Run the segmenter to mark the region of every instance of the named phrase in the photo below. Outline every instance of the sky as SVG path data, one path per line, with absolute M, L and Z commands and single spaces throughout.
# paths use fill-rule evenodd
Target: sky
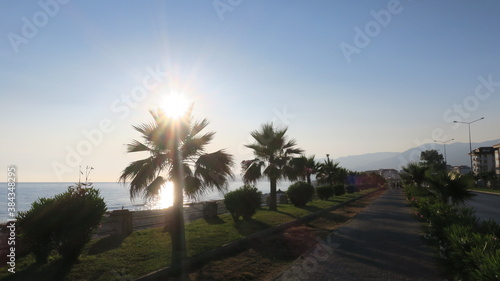
M 486 117 L 471 126 L 473 142 L 499 139 L 500 101 L 500 2 L 492 0 L 478 2 L 450 0 L 438 1 L 352 1 L 232 0 L 198 1 L 112 1 L 43 0 L 39 1 L 1 1 L 0 6 L 0 46 L 1 148 L 0 167 L 16 166 L 16 180 L 20 182 L 73 182 L 78 180 L 79 166 L 93 166 L 92 181 L 116 181 L 128 163 L 144 157 L 126 153 L 126 144 L 141 137 L 131 126 L 151 121 L 148 110 L 157 107 L 164 96 L 180 93 L 193 102 L 195 118 L 210 120 L 207 130 L 217 132 L 207 152 L 224 148 L 235 157 L 235 175 L 240 173 L 239 162 L 253 157 L 252 152 L 243 146 L 252 142 L 250 132 L 269 122 L 288 128 L 288 133 L 308 155 L 339 157 L 379 152 L 400 152 L 435 139 L 468 142 L 467 125 L 453 124 L 454 120 L 467 122 Z M 0 176 L 2 183 L 7 180 L 7 169 Z

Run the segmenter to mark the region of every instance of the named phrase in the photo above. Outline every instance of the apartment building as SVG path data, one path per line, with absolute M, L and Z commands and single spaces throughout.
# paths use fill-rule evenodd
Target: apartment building
M 494 150 L 495 160 L 495 168 L 496 174 L 499 178 L 500 176 L 500 143 L 493 146 Z
M 472 151 L 469 155 L 472 155 L 472 170 L 475 175 L 479 175 L 479 174 L 488 172 L 495 171 L 496 167 L 495 155 L 495 151 L 494 147 L 481 147 Z

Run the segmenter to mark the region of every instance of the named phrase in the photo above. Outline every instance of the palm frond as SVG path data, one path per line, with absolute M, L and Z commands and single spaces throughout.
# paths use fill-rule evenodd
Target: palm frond
M 153 157 L 151 157 L 133 162 L 123 170 L 122 174 L 119 179 L 121 181 L 124 183 L 131 178 L 130 187 L 130 195 L 131 199 L 136 198 L 142 196 L 146 196 L 147 192 L 145 192 L 146 188 L 157 178 L 159 173 L 164 167 L 168 165 L 169 161 L 166 155 L 158 155 Z
M 199 178 L 198 178 L 191 175 L 185 177 L 184 182 L 184 191 L 186 195 L 193 199 L 195 199 L 199 197 L 203 192 L 202 193 L 203 187 L 202 180 Z
M 199 155 L 205 150 L 205 146 L 209 143 L 210 143 L 213 138 L 215 134 L 214 132 L 209 132 L 200 137 L 192 137 L 185 140 L 182 145 L 181 150 L 183 154 L 183 159 L 189 158 L 193 156 Z
M 289 148 L 287 149 L 286 150 L 285 154 L 289 156 L 301 154 L 305 151 L 299 148 Z
M 198 134 L 207 127 L 209 123 L 207 120 L 208 119 L 202 119 L 204 120 L 194 122 L 192 125 L 191 132 L 191 136 L 195 136 Z
M 133 125 L 132 127 L 137 131 L 142 134 L 142 137 L 147 141 L 151 141 L 155 131 L 156 131 L 157 127 L 157 124 L 153 122 L 148 122 L 146 123 L 142 123 L 138 125 Z
M 147 198 L 158 198 L 160 191 L 164 185 L 165 185 L 166 181 L 162 176 L 157 176 L 144 190 L 144 197 Z
M 255 183 L 263 176 L 262 173 L 262 169 L 265 165 L 265 162 L 258 159 L 253 159 L 255 160 L 247 160 L 242 162 L 243 177 L 243 181 L 246 183 Z
M 202 179 L 202 188 L 216 188 L 219 190 L 224 191 L 227 187 L 228 179 L 233 177 L 232 171 L 231 169 L 233 165 L 233 159 L 231 155 L 227 153 L 223 150 L 220 150 L 215 152 L 207 154 L 201 155 L 196 162 L 194 176 Z
M 127 152 L 134 152 L 147 151 L 151 151 L 152 149 L 148 146 L 136 140 L 134 140 L 129 144 L 127 146 Z

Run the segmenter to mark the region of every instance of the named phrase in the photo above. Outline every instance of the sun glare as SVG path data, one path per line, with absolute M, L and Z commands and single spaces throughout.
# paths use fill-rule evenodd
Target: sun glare
M 171 207 L 173 204 L 173 183 L 171 182 L 167 182 L 161 189 L 159 193 L 159 197 L 157 202 L 156 203 L 156 207 L 160 209 Z
M 189 106 L 190 105 L 188 100 L 184 95 L 178 94 L 173 94 L 166 96 L 161 102 L 160 106 L 163 110 L 167 116 L 174 118 L 179 118 L 183 116 L 186 112 L 188 110 Z

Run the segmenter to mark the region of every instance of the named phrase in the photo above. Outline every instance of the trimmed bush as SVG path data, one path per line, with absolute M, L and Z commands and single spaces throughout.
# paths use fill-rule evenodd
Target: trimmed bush
M 310 184 L 303 182 L 299 181 L 291 185 L 290 186 L 287 191 L 287 195 L 292 204 L 296 206 L 297 207 L 303 207 L 308 203 L 306 202 L 312 201 L 314 194 L 314 187 Z
M 49 255 L 52 250 L 56 248 L 55 234 L 56 224 L 50 219 L 57 215 L 57 210 L 54 206 L 55 200 L 54 198 L 40 198 L 31 204 L 31 208 L 25 212 L 19 212 L 17 219 L 17 223 L 19 226 L 19 236 L 25 246 L 27 251 L 33 253 L 38 264 L 42 264 L 46 263 Z
M 28 250 L 34 253 L 37 263 L 45 263 L 51 251 L 57 249 L 63 258 L 65 262 L 72 262 L 77 259 L 86 243 L 90 240 L 92 232 L 97 228 L 106 210 L 106 206 L 103 199 L 99 195 L 99 190 L 92 188 L 82 188 L 78 186 L 74 188 L 70 187 L 65 193 L 59 194 L 52 198 L 41 198 L 33 203 L 31 209 L 25 212 L 19 212 L 18 219 L 21 239 L 26 243 Z
M 357 190 L 356 186 L 352 185 L 349 185 L 347 188 L 347 192 L 350 194 L 357 192 Z
M 340 196 L 344 194 L 345 194 L 345 188 L 343 184 L 338 184 L 340 185 L 336 185 L 333 187 L 335 196 Z
M 320 186 L 316 188 L 316 194 L 320 200 L 327 200 L 333 196 L 334 194 L 334 190 L 332 186 Z
M 84 188 L 77 187 L 73 188 L 69 188 L 68 191 L 55 197 L 56 199 L 56 206 L 60 214 L 58 217 L 59 228 L 55 233 L 59 236 L 55 238 L 59 241 L 59 252 L 66 261 L 73 261 L 77 259 L 85 245 L 89 242 L 93 231 L 98 227 L 106 210 L 106 205 L 103 199 L 99 195 L 99 190 L 92 188 Z
M 224 203 L 227 209 L 230 213 L 234 221 L 237 222 L 241 216 L 245 220 L 250 220 L 252 216 L 256 213 L 257 209 L 261 207 L 261 202 L 262 192 L 258 191 L 257 188 L 249 185 L 245 185 L 233 191 L 226 193 L 224 197 Z

